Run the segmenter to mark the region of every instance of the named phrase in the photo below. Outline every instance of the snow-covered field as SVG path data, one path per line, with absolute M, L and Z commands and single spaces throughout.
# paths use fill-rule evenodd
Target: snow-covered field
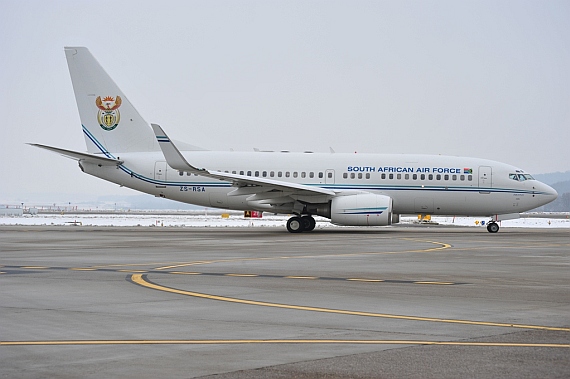
M 221 214 L 183 214 L 161 215 L 150 213 L 146 214 L 105 214 L 101 213 L 91 214 L 52 214 L 26 215 L 18 217 L 0 216 L 0 225 L 57 225 L 90 226 L 129 226 L 152 227 L 277 227 L 284 228 L 289 216 L 264 214 L 262 219 L 247 219 L 240 215 L 233 214 L 228 218 L 222 218 Z M 501 227 L 532 228 L 570 228 L 570 219 L 544 218 L 523 218 L 515 220 L 507 220 L 500 223 Z M 443 225 L 450 225 L 480 227 L 486 227 L 480 223 L 487 220 L 486 218 L 464 217 L 434 217 L 431 222 Z M 339 227 L 331 224 L 326 219 L 317 217 L 317 228 Z M 401 217 L 400 224 L 408 224 L 417 223 L 417 217 Z

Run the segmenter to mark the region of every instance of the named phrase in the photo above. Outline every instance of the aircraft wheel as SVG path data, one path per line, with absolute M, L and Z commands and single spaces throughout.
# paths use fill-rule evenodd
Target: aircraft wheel
M 316 223 L 315 219 L 311 216 L 305 216 L 301 218 L 303 222 L 303 230 L 306 231 L 311 231 L 315 229 Z
M 499 230 L 499 226 L 498 224 L 494 222 L 490 222 L 489 224 L 488 222 L 487 228 L 488 232 L 493 233 L 497 233 Z
M 288 231 L 292 233 L 301 233 L 304 229 L 304 224 L 302 218 L 297 216 L 295 216 L 290 218 L 287 222 L 286 226 Z

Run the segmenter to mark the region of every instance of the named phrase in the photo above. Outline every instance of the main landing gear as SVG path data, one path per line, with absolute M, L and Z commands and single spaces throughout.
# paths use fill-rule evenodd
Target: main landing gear
M 488 232 L 493 233 L 497 233 L 499 230 L 499 225 L 495 222 L 492 221 L 487 224 L 487 228 Z
M 311 231 L 315 229 L 316 223 L 315 219 L 312 216 L 308 215 L 303 217 L 295 216 L 290 218 L 287 222 L 287 230 L 292 233 L 300 233 L 306 231 Z

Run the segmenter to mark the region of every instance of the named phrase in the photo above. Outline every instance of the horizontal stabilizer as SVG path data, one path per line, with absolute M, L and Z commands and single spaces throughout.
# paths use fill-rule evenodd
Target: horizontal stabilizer
M 64 149 L 43 145 L 39 144 L 34 144 L 30 143 L 29 145 L 37 147 L 48 150 L 78 161 L 82 161 L 96 164 L 101 165 L 109 165 L 107 166 L 117 165 L 117 166 L 123 163 L 123 161 L 117 159 L 109 158 L 92 154 L 80 152 Z

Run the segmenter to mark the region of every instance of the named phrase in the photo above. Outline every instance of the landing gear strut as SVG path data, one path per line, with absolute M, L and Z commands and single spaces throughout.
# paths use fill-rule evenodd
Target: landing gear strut
M 497 233 L 499 230 L 499 225 L 495 222 L 490 222 L 487 224 L 487 228 L 488 232 L 493 233 Z
M 311 216 L 304 216 L 302 217 L 296 216 L 290 218 L 287 222 L 287 230 L 292 233 L 300 233 L 304 231 L 311 231 L 315 229 L 316 223 L 315 219 Z

